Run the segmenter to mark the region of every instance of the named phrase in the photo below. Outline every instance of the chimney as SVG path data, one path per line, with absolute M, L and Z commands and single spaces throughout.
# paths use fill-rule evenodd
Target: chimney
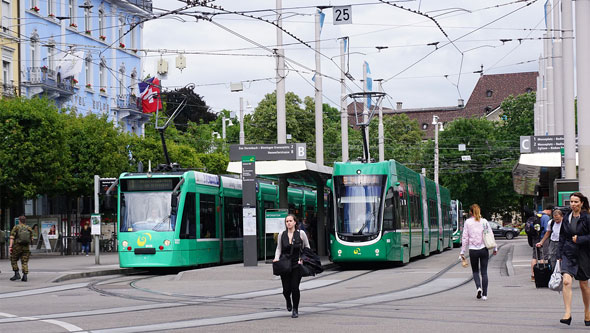
M 458 107 L 464 107 L 464 100 L 462 99 L 458 99 Z
M 401 110 L 402 108 L 402 102 L 396 102 L 396 108 L 397 110 Z

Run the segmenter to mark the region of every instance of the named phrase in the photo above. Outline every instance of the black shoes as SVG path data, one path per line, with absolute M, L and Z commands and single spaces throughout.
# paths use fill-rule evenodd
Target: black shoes
M 482 289 L 480 288 L 477 289 L 477 293 L 476 297 L 477 299 L 481 299 L 482 295 Z
M 569 325 L 571 324 L 572 317 L 571 316 L 567 319 L 560 319 L 560 323 L 566 324 Z M 588 324 L 585 326 L 589 326 Z M 586 324 L 586 321 L 585 322 Z M 590 325 L 590 322 L 589 323 Z
M 15 271 L 15 272 L 14 276 L 10 278 L 11 281 L 15 281 L 21 279 L 21 277 L 18 271 Z
M 588 321 L 584 320 L 585 327 L 586 326 L 590 326 L 590 321 Z
M 287 302 L 286 306 L 287 310 L 287 311 L 291 312 L 292 310 L 292 306 L 291 302 Z
M 23 275 L 21 281 L 26 282 L 27 282 L 27 274 L 23 273 Z
M 293 309 L 292 312 L 292 316 L 290 317 L 294 318 L 298 318 L 298 311 L 297 309 Z

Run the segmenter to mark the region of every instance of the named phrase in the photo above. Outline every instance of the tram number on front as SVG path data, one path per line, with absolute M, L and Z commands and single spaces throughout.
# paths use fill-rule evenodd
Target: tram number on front
M 352 24 L 352 16 L 351 5 L 346 5 L 348 6 L 334 6 L 333 9 L 333 24 L 335 25 L 346 24 Z

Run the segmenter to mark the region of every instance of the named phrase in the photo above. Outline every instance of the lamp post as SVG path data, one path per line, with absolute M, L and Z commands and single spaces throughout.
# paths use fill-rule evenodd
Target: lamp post
M 227 118 L 226 119 L 224 114 L 222 117 L 222 137 L 225 141 L 226 137 L 226 121 L 228 122 L 227 126 L 233 126 L 231 119 Z
M 438 141 L 439 125 L 442 132 L 444 130 L 443 125 L 444 124 L 439 122 L 439 118 L 437 115 L 433 115 L 433 118 L 432 123 L 435 127 L 435 139 L 434 160 L 434 181 L 437 185 L 439 182 L 439 150 Z

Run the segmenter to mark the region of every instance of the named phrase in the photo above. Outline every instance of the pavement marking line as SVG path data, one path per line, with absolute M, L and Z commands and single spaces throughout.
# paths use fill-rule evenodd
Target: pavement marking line
M 19 297 L 24 296 L 28 296 L 54 292 L 82 288 L 87 287 L 89 283 L 76 283 L 74 284 L 64 285 L 52 287 L 20 291 L 0 294 L 0 299 Z
M 19 317 L 15 315 L 6 313 L 0 313 L 0 316 L 4 316 L 5 317 L 19 319 L 14 321 L 40 321 L 59 326 L 65 329 L 70 332 L 81 331 L 83 331 L 83 329 L 79 327 L 72 324 L 57 320 L 51 320 L 53 319 L 45 320 L 38 320 L 41 318 L 33 317 Z
M 159 304 L 154 304 L 131 306 L 113 308 L 93 310 L 80 311 L 64 313 L 56 313 L 36 316 L 34 320 L 45 320 L 49 319 L 62 318 L 86 316 L 113 314 L 125 312 L 129 312 L 165 308 L 185 306 L 185 304 L 173 303 L 157 303 Z M 30 320 L 29 317 L 20 317 L 8 314 L 0 313 L 0 316 L 9 317 L 4 319 L 0 319 L 0 324 L 19 322 Z
M 65 329 L 70 332 L 81 331 L 83 331 L 83 329 L 79 327 L 72 324 L 67 323 L 62 321 L 54 320 L 41 320 L 41 321 L 59 326 Z

